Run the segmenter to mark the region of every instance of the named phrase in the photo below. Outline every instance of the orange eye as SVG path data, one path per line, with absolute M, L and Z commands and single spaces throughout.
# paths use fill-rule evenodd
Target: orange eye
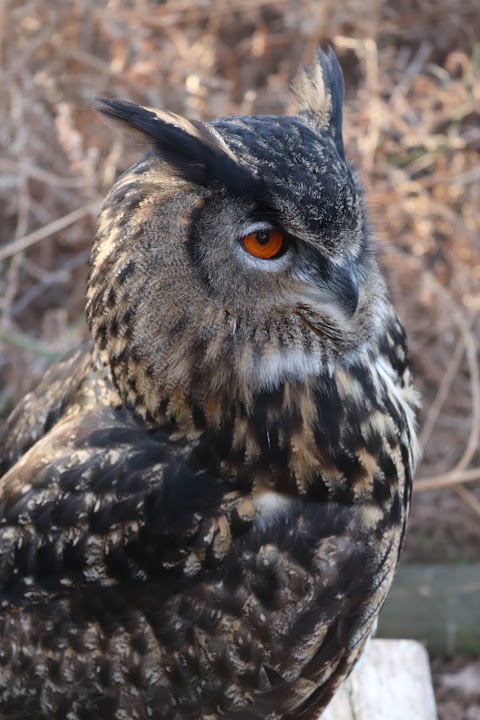
M 284 248 L 285 242 L 284 234 L 279 230 L 259 230 L 258 232 L 247 235 L 242 240 L 244 248 L 252 255 L 261 259 L 272 259 L 278 256 Z

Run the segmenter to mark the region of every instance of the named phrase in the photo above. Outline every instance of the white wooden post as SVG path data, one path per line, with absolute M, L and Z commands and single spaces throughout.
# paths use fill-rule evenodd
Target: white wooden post
M 426 650 L 419 642 L 408 640 L 378 640 L 371 641 L 360 661 L 350 676 L 343 684 L 319 720 L 436 720 L 437 716 L 428 657 Z

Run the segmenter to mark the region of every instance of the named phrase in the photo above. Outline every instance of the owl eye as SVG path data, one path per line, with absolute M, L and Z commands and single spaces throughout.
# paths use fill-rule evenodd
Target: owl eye
M 274 228 L 269 230 L 260 230 L 254 233 L 249 234 L 243 237 L 241 241 L 246 251 L 255 257 L 262 259 L 273 259 L 282 254 L 286 247 L 286 240 L 283 232 Z

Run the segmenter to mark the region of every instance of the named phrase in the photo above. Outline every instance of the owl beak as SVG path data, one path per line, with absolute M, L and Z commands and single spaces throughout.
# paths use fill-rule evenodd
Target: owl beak
M 300 301 L 319 309 L 336 308 L 341 312 L 342 318 L 349 319 L 355 314 L 359 303 L 359 281 L 356 269 L 351 263 L 335 264 L 327 259 L 323 258 L 320 264 L 319 262 L 312 273 L 312 265 L 309 266 L 311 282 L 307 287 L 303 279 L 295 295 L 296 301 Z
M 344 266 L 340 265 L 330 266 L 328 275 L 326 281 L 327 290 L 330 295 L 336 304 L 340 306 L 345 315 L 350 318 L 355 314 L 359 300 L 359 289 L 358 278 L 356 272 L 350 264 Z

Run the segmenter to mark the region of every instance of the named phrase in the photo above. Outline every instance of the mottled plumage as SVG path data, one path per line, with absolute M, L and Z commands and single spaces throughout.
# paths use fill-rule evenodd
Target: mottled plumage
M 286 720 L 314 718 L 323 709 L 363 648 L 391 583 L 402 544 L 416 459 L 415 407 L 404 334 L 379 272 L 359 180 L 344 154 L 341 123 L 344 82 L 335 55 L 318 53 L 314 67 L 301 73 L 294 89 L 301 109 L 297 116 L 225 118 L 207 125 L 119 101 L 104 101 L 99 111 L 147 143 L 147 155 L 115 184 L 101 210 L 88 283 L 87 315 L 93 342 L 51 369 L 37 389 L 23 400 L 4 427 L 1 444 L 0 525 L 0 717 L 51 720 L 191 720 Z M 272 260 L 250 256 L 241 241 L 250 232 L 268 232 L 278 228 L 287 240 L 284 251 Z

